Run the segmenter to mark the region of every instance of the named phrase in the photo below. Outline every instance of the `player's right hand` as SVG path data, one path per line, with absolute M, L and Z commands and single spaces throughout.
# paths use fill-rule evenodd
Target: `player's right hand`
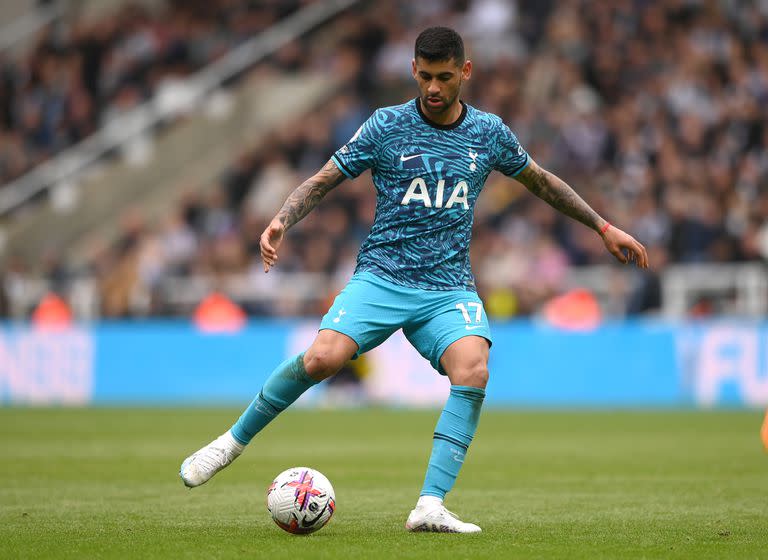
M 264 267 L 264 272 L 267 273 L 271 267 L 275 266 L 278 259 L 277 250 L 283 238 L 285 231 L 285 227 L 278 219 L 273 219 L 260 237 L 260 250 Z

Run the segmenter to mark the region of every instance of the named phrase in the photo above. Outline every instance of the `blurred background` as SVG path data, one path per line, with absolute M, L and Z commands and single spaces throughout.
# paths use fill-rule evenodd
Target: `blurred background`
M 409 71 L 415 37 L 427 25 L 451 25 L 462 34 L 475 71 L 462 92 L 467 103 L 502 116 L 538 163 L 567 180 L 599 213 L 646 244 L 652 265 L 646 272 L 616 264 L 595 233 L 559 214 L 507 177 L 491 174 L 477 206 L 470 259 L 495 334 L 489 402 L 501 405 L 566 406 L 760 406 L 768 404 L 768 269 L 768 3 L 764 0 L 425 0 L 421 1 L 311 0 L 20 0 L 0 6 L 0 319 L 0 403 L 241 402 L 253 394 L 278 360 L 309 345 L 322 315 L 353 272 L 357 250 L 374 220 L 375 194 L 369 173 L 343 184 L 287 235 L 278 267 L 265 276 L 258 253 L 258 237 L 289 193 L 343 145 L 376 107 L 403 103 L 417 94 Z M 440 403 L 448 385 L 397 335 L 305 400 L 334 405 Z

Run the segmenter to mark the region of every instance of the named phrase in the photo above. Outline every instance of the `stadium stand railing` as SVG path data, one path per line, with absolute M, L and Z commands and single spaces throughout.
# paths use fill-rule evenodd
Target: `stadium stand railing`
M 685 265 L 671 265 L 659 274 L 661 305 L 653 314 L 670 320 L 714 316 L 760 319 L 768 313 L 768 268 L 758 264 L 691 264 Z M 205 295 L 219 290 L 229 295 L 233 301 L 250 309 L 265 307 L 284 310 L 310 308 L 323 303 L 340 282 L 336 275 L 304 272 L 282 272 L 276 269 L 271 275 L 255 277 L 247 273 L 212 275 L 198 274 L 163 278 L 152 297 L 169 316 L 189 316 Z M 635 271 L 608 265 L 573 267 L 562 290 L 585 289 L 593 293 L 606 320 L 620 319 L 632 314 L 624 304 L 626 297 L 616 298 L 617 285 L 632 286 L 636 275 Z M 43 277 L 31 277 L 20 283 L 8 283 L 2 287 L 12 305 L 9 316 L 18 319 L 27 317 L 36 304 L 53 288 L 50 281 Z M 73 281 L 66 295 L 76 318 L 80 320 L 92 320 L 100 318 L 98 283 L 96 277 L 84 276 Z
M 48 5 L 36 5 L 25 11 L 20 15 L 8 21 L 4 20 L 5 14 L 0 14 L 0 49 L 0 53 L 19 48 L 38 31 L 58 18 L 65 12 L 61 3 L 55 2 Z

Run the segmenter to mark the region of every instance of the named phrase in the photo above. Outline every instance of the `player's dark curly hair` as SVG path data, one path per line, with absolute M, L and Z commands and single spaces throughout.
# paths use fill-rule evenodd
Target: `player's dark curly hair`
M 455 30 L 445 27 L 429 27 L 421 32 L 416 40 L 415 47 L 415 58 L 422 58 L 430 62 L 454 60 L 460 67 L 464 62 L 465 58 L 464 44 L 462 38 Z

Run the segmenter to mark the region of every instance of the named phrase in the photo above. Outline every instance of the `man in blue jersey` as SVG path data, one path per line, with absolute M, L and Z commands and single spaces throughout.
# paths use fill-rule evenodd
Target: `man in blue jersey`
M 407 530 L 468 533 L 481 531 L 477 525 L 461 521 L 442 505 L 446 494 L 452 488 L 476 429 L 488 379 L 488 358 L 492 334 L 470 270 L 469 247 L 475 202 L 489 173 L 495 169 L 513 178 L 558 210 L 593 229 L 617 260 L 647 268 L 646 249 L 629 235 L 606 222 L 565 182 L 537 165 L 499 117 L 477 110 L 460 100 L 461 84 L 471 76 L 472 64 L 465 58 L 462 38 L 453 30 L 438 26 L 424 31 L 417 38 L 412 69 L 420 96 L 402 105 L 377 110 L 317 174 L 305 181 L 290 196 L 260 238 L 265 273 L 278 262 L 278 249 L 286 231 L 310 212 L 327 193 L 343 181 L 370 169 L 377 194 L 376 220 L 360 250 L 356 271 L 323 319 L 317 337 L 308 350 L 279 364 L 265 383 L 261 391 L 230 430 L 185 460 L 179 473 L 188 487 L 201 485 L 234 460 L 263 427 L 313 385 L 335 374 L 349 360 L 375 347 L 399 329 L 440 374 L 447 375 L 451 384 L 450 394 L 434 432 L 432 451 L 420 497 L 406 523 Z

